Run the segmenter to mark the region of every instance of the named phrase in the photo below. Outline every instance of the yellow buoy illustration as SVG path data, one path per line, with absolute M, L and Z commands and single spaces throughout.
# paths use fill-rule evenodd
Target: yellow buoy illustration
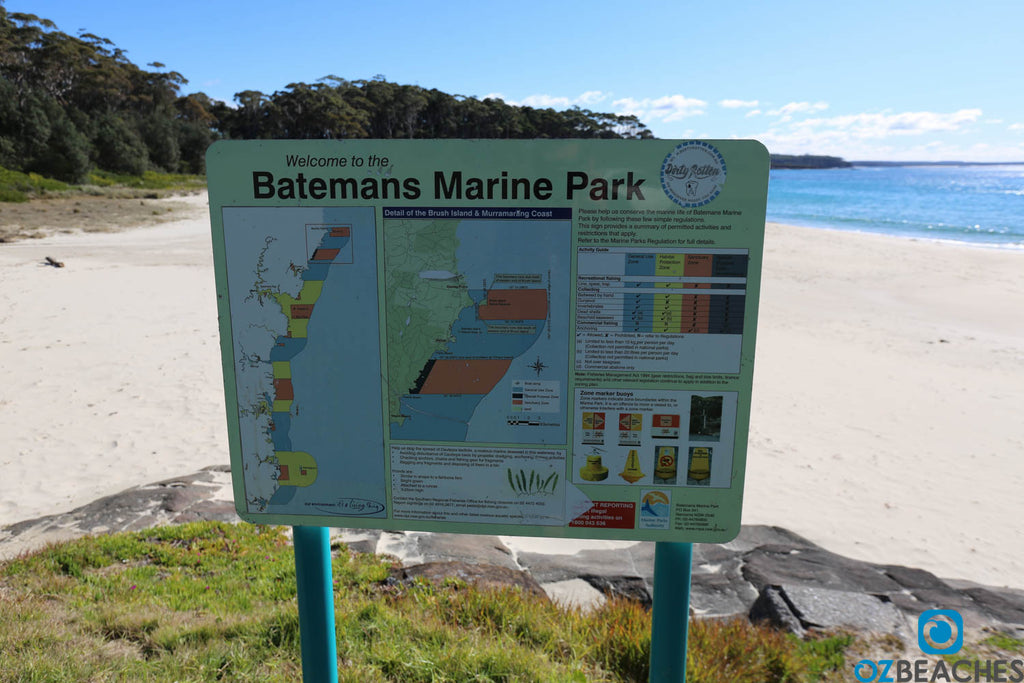
M 707 479 L 710 475 L 710 465 L 711 449 L 704 447 L 696 447 L 691 449 L 690 460 L 687 474 L 688 478 L 697 481 L 701 481 Z
M 677 447 L 671 446 L 659 446 L 656 450 L 656 464 L 654 472 L 654 477 L 658 479 L 667 480 L 674 480 L 677 474 Z
M 602 465 L 602 459 L 600 455 L 588 455 L 586 465 L 579 470 L 580 477 L 585 480 L 590 481 L 601 481 L 607 478 L 609 472 L 608 468 Z
M 618 475 L 630 483 L 634 483 L 644 477 L 645 475 L 640 468 L 638 455 L 635 449 L 629 450 L 624 470 Z

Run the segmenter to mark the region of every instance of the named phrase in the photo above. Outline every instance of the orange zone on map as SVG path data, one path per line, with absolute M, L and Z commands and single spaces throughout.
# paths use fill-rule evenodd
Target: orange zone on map
M 542 320 L 547 318 L 547 291 L 543 289 L 490 289 L 487 293 L 487 301 L 478 306 L 478 318 L 482 320 Z
M 418 394 L 458 394 L 481 395 L 489 393 L 505 374 L 511 364 L 512 358 L 502 359 L 437 359 Z
M 350 237 L 350 227 L 346 226 L 336 226 L 331 228 L 330 233 L 330 237 Z
M 277 378 L 273 380 L 274 390 L 274 396 L 276 400 L 289 401 L 294 399 L 294 391 L 291 379 L 281 378 Z
M 314 304 L 293 304 L 290 308 L 291 318 L 296 319 L 310 319 L 314 308 Z
M 312 256 L 312 261 L 333 261 L 340 252 L 340 249 L 332 248 L 316 248 Z

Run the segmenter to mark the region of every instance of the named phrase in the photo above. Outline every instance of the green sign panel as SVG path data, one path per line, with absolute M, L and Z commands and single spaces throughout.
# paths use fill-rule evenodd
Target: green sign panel
M 223 141 L 211 146 L 207 161 L 233 478 L 238 513 L 259 523 L 564 537 L 700 542 L 725 542 L 739 531 L 764 230 L 769 154 L 754 141 L 356 141 Z

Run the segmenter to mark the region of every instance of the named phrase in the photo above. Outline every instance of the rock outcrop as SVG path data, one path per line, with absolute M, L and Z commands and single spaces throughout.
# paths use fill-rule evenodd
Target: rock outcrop
M 921 569 L 863 562 L 832 553 L 783 528 L 745 525 L 737 539 L 725 544 L 696 544 L 693 549 L 691 613 L 699 618 L 743 617 L 767 622 L 801 635 L 817 630 L 840 628 L 895 635 L 907 642 L 916 637 L 916 619 L 925 609 L 954 609 L 962 613 L 969 628 L 993 628 L 1021 638 L 1024 634 L 1024 591 L 943 580 Z M 339 529 L 333 536 L 354 551 L 393 554 L 404 566 L 394 580 L 411 581 L 420 578 L 439 582 L 450 576 L 479 586 L 511 585 L 532 593 L 544 592 L 553 599 L 585 603 L 611 596 L 625 597 L 649 605 L 653 594 L 654 543 L 639 543 L 614 550 L 584 550 L 571 555 L 513 551 L 496 536 Z M 26 521 L 0 528 L 0 559 L 52 542 L 91 534 L 138 530 L 157 525 L 203 520 L 238 521 L 232 500 L 230 474 L 227 467 L 212 467 L 187 476 L 132 488 L 65 513 Z

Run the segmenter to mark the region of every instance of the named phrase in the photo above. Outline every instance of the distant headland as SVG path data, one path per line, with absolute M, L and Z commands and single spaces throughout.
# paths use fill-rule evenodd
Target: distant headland
M 1003 165 L 1022 165 L 1024 162 L 981 162 L 959 161 L 889 161 L 863 160 L 847 161 L 840 157 L 820 155 L 798 155 L 770 154 L 771 169 L 821 169 L 863 167 L 931 166 L 980 166 Z
M 854 166 L 840 157 L 819 155 L 796 155 L 770 154 L 770 168 L 775 169 L 813 169 L 846 168 Z

